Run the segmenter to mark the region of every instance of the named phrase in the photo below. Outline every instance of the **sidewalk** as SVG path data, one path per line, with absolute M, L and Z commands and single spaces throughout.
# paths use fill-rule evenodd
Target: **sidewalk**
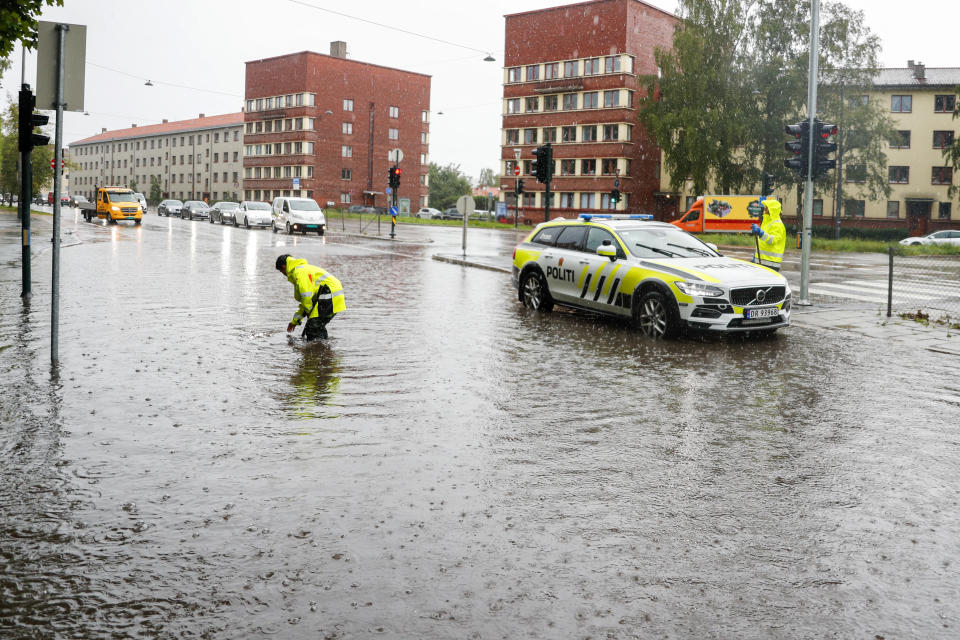
M 794 326 L 833 331 L 848 331 L 855 334 L 894 343 L 946 354 L 960 356 L 960 330 L 933 323 L 926 325 L 911 319 L 900 318 L 895 310 L 891 317 L 887 318 L 885 306 L 857 302 L 848 304 L 814 304 L 807 306 L 793 305 L 791 322 Z M 464 266 L 484 269 L 511 274 L 510 256 L 491 255 L 451 254 L 433 254 L 433 260 Z

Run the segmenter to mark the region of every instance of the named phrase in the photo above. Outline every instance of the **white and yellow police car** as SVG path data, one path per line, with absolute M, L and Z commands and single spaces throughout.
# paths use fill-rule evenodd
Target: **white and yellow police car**
M 512 274 L 520 302 L 537 311 L 550 311 L 555 304 L 629 318 L 646 335 L 657 338 L 674 337 L 686 329 L 714 332 L 752 331 L 770 334 L 790 323 L 791 292 L 786 279 L 773 269 L 720 255 L 715 247 L 672 225 L 648 220 L 652 216 L 606 215 L 582 215 L 577 219 L 558 219 L 538 225 L 514 250 Z

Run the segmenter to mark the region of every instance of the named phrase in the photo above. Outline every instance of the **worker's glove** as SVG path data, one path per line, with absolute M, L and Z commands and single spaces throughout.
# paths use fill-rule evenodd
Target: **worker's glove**
M 756 224 L 752 224 L 751 227 L 751 233 L 754 235 L 759 236 L 763 233 L 760 227 Z
M 289 323 L 286 330 L 288 333 L 293 331 L 296 325 L 292 323 Z

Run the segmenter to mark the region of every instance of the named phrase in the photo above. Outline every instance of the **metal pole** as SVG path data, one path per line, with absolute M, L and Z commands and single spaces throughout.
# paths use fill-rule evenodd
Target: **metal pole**
M 22 263 L 22 288 L 21 297 L 27 302 L 32 296 L 31 273 L 31 215 L 32 193 L 32 168 L 31 153 L 27 151 L 20 152 L 21 177 L 19 203 L 19 208 L 21 225 Z M 33 96 L 29 85 L 24 83 L 20 92 L 20 109 L 28 107 L 33 104 Z M 22 136 L 25 132 L 18 132 Z M 33 134 L 31 130 L 28 134 Z
M 819 0 L 811 0 L 811 19 L 810 56 L 808 86 L 808 94 L 809 146 L 807 174 L 804 192 L 803 223 L 801 258 L 801 281 L 800 296 L 797 304 L 807 306 L 811 305 L 808 294 L 810 253 L 812 241 L 813 166 L 815 155 L 815 121 L 817 109 L 817 99 L 819 8 Z
M 895 247 L 891 246 L 888 249 L 889 254 L 888 283 L 887 317 L 891 316 L 893 282 L 894 248 Z
M 56 109 L 54 172 L 53 234 L 52 277 L 51 293 L 52 297 L 51 336 L 51 363 L 58 363 L 59 286 L 60 219 L 60 203 L 63 121 L 63 91 L 64 69 L 65 34 L 69 27 L 65 24 L 56 24 L 58 39 Z
M 549 141 L 545 146 L 547 150 L 547 156 L 549 160 L 549 164 L 547 172 L 547 179 L 545 183 L 545 195 L 544 208 L 545 216 L 544 220 L 545 222 L 549 221 L 550 203 L 550 198 L 551 192 L 550 190 L 553 172 L 553 158 L 552 145 Z
M 464 258 L 466 258 L 467 234 L 468 221 L 469 213 L 468 214 L 469 208 L 465 206 L 466 211 L 463 212 L 462 239 L 462 253 Z
M 835 239 L 840 240 L 842 195 L 842 149 L 844 125 L 843 120 L 844 96 L 844 82 L 841 80 L 840 89 L 840 124 L 838 134 L 837 165 L 836 180 L 837 178 L 835 209 Z

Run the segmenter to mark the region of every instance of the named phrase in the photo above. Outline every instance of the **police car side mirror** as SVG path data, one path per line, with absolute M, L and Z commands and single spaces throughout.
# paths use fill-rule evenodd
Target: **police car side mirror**
M 617 254 L 616 248 L 611 244 L 603 244 L 598 247 L 596 251 L 597 255 L 609 258 L 612 261 L 616 260 Z
M 718 248 L 716 244 L 709 242 L 704 243 L 711 249 L 715 252 L 719 254 L 719 252 Z

